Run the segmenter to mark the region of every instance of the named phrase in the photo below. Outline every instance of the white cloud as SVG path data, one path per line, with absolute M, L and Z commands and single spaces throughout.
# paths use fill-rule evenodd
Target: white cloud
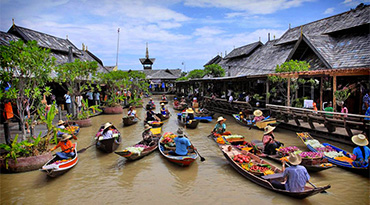
M 204 27 L 195 29 L 194 33 L 192 34 L 195 36 L 207 37 L 217 35 L 223 33 L 224 33 L 224 31 L 218 28 L 211 27 L 207 26 Z
M 323 14 L 332 14 L 334 12 L 334 8 L 332 6 L 331 8 L 327 8 L 324 12 Z
M 306 2 L 315 1 L 313 0 L 185 0 L 185 5 L 190 6 L 207 8 L 208 7 L 225 8 L 230 9 L 236 11 L 242 11 L 247 12 L 250 14 L 270 14 L 275 12 L 279 10 L 286 9 L 299 6 Z

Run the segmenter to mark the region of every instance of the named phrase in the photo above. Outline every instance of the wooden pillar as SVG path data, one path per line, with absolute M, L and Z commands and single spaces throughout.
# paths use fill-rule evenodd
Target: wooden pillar
M 288 78 L 287 87 L 287 104 L 286 102 L 287 106 L 290 106 L 290 84 L 291 80 L 289 76 Z
M 267 98 L 267 93 L 269 93 L 269 82 L 267 78 L 266 83 L 266 104 L 269 104 L 269 98 Z
M 336 99 L 334 93 L 336 92 L 337 86 L 337 79 L 336 77 L 338 76 L 334 75 L 333 78 L 333 106 L 334 112 L 338 112 L 336 110 Z
M 323 76 L 321 76 L 321 78 L 320 82 L 321 80 L 320 85 L 320 101 L 319 104 L 320 102 L 319 108 L 320 106 L 320 110 L 323 110 Z
M 227 88 L 226 81 L 224 81 L 223 84 L 223 90 L 225 94 L 225 98 L 227 99 Z M 222 92 L 221 94 L 220 98 L 222 96 Z

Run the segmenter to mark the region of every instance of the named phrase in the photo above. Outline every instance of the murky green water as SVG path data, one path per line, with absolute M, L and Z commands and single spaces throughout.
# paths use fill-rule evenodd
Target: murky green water
M 54 179 L 47 177 L 45 173 L 37 171 L 15 174 L 0 174 L 0 192 L 1 204 L 63 204 L 68 203 L 91 204 L 242 204 L 369 204 L 370 184 L 368 179 L 361 176 L 339 168 L 334 168 L 318 173 L 311 173 L 311 181 L 317 186 L 329 184 L 333 187 L 325 194 L 320 194 L 301 200 L 294 199 L 268 190 L 255 184 L 244 178 L 230 166 L 212 140 L 206 137 L 216 122 L 200 123 L 195 130 L 186 130 L 187 134 L 202 156 L 206 158 L 205 162 L 197 161 L 189 167 L 183 168 L 166 161 L 157 151 L 139 161 L 128 162 L 123 158 L 113 153 L 109 154 L 102 153 L 93 146 L 85 152 L 80 154 L 78 164 L 66 174 Z M 82 128 L 78 138 L 78 150 L 91 144 L 94 136 L 101 124 L 109 121 L 118 127 L 123 136 L 123 143 L 119 149 L 129 146 L 140 140 L 143 127 L 142 121 L 129 127 L 122 127 L 121 115 L 101 115 L 93 118 L 93 126 L 88 128 Z M 226 116 L 227 129 L 236 134 L 241 134 L 246 136 L 248 140 L 261 139 L 263 131 L 252 129 L 251 130 L 236 123 L 231 116 Z M 308 150 L 293 132 L 277 129 L 275 133 L 278 139 L 288 146 L 296 146 L 303 150 Z M 163 126 L 162 133 L 168 131 L 175 132 L 178 127 L 175 114 L 170 103 L 167 107 L 172 111 L 173 115 Z M 144 120 L 145 110 L 138 108 L 138 115 Z M 352 150 L 352 147 L 332 143 L 348 150 Z M 159 98 L 153 97 L 158 103 Z

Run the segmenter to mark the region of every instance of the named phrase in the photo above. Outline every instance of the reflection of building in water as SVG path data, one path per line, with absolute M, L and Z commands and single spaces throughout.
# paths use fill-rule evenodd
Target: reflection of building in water
M 153 92 L 165 92 L 169 93 L 173 91 L 173 87 L 175 80 L 181 76 L 181 69 L 164 69 L 154 70 L 153 71 L 152 66 L 155 60 L 155 58 L 149 58 L 148 44 L 146 44 L 146 56 L 145 58 L 141 58 L 139 59 L 142 65 L 144 70 L 143 71 L 146 75 L 146 79 L 148 79 L 150 83 L 149 91 Z

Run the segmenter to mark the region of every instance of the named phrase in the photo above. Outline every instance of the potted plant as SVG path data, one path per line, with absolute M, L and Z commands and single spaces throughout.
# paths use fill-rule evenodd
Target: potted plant
M 338 105 L 341 106 L 345 103 L 343 102 L 348 99 L 348 98 L 351 94 L 350 89 L 347 87 L 343 87 L 343 89 L 335 91 L 334 94 L 336 100 Z
M 78 110 L 77 115 L 68 114 L 66 115 L 68 120 L 71 122 L 78 124 L 81 127 L 87 127 L 92 126 L 92 124 L 90 116 L 91 116 L 96 112 L 100 112 L 103 110 L 99 109 L 99 107 L 98 105 L 88 106 L 88 100 L 86 99 L 87 100 L 82 100 L 82 106 L 81 111 L 79 111 Z

